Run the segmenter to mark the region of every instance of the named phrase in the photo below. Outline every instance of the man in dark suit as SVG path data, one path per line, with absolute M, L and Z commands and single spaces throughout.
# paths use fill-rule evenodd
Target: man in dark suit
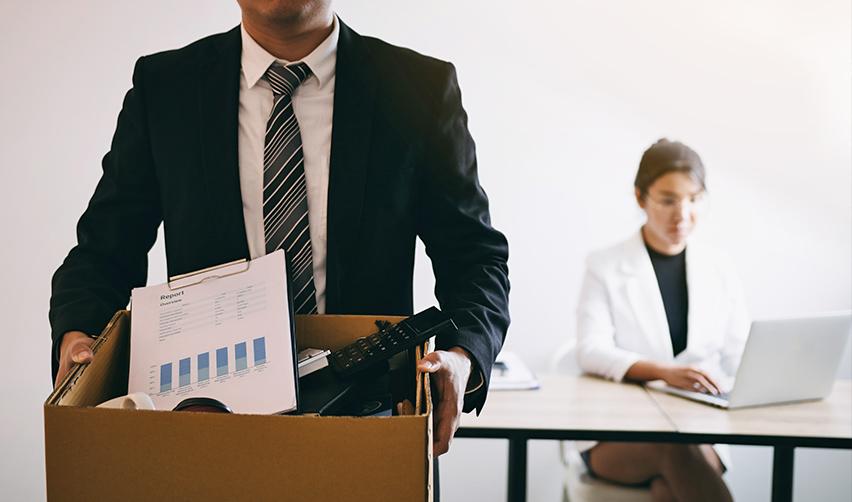
M 91 360 L 91 336 L 99 333 L 116 310 L 126 307 L 131 289 L 146 284 L 147 255 L 163 222 L 169 276 L 283 249 L 291 257 L 296 313 L 411 314 L 415 238 L 420 237 L 433 264 L 438 301 L 459 326 L 459 334 L 436 339 L 436 350 L 420 362 L 419 370 L 433 373 L 437 391 L 435 453 L 446 452 L 462 411 L 482 408 L 491 368 L 509 326 L 507 240 L 490 225 L 487 197 L 478 182 L 473 141 L 469 134 L 453 65 L 355 33 L 335 17 L 327 0 L 241 0 L 242 26 L 179 49 L 141 58 L 136 64 L 132 88 L 126 96 L 110 151 L 103 160 L 103 175 L 78 226 L 78 242 L 54 275 L 50 314 L 56 383 L 74 364 Z

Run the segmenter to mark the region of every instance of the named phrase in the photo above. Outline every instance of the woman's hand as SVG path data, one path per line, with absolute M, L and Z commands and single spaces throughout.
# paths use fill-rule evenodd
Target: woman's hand
M 705 372 L 693 367 L 687 366 L 669 366 L 661 369 L 660 378 L 665 381 L 671 386 L 695 392 L 702 392 L 717 395 L 721 392 L 719 385 Z
M 695 392 L 702 392 L 717 395 L 721 392 L 720 387 L 707 373 L 694 367 L 674 364 L 640 360 L 633 364 L 625 374 L 625 379 L 641 382 L 646 382 L 654 380 L 663 380 L 671 386 Z

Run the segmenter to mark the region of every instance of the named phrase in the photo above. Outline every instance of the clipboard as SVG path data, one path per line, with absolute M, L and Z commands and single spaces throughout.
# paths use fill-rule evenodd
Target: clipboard
M 243 273 L 249 271 L 251 266 L 251 261 L 244 258 L 223 264 L 209 267 L 200 270 L 169 277 L 168 286 L 171 291 L 175 291 L 210 281 Z M 290 296 L 288 291 L 288 297 Z
M 213 397 L 221 392 L 222 385 L 214 388 L 212 384 L 224 384 L 230 375 L 236 381 L 237 375 L 241 378 L 261 371 L 258 367 L 266 363 L 266 347 L 271 345 L 270 333 L 265 331 L 267 323 L 259 323 L 260 331 L 252 330 L 250 323 L 244 328 L 238 328 L 233 323 L 240 322 L 238 307 L 229 305 L 239 316 L 221 323 L 223 326 L 227 321 L 231 340 L 226 342 L 220 340 L 223 345 L 219 350 L 212 346 L 207 347 L 195 346 L 191 348 L 182 347 L 182 353 L 168 353 L 169 362 L 161 365 L 159 393 L 156 385 L 152 383 L 155 378 L 154 371 L 148 352 L 139 356 L 136 360 L 144 360 L 148 375 L 146 381 L 150 381 L 143 390 L 142 386 L 141 366 L 132 364 L 129 378 L 128 391 L 135 392 L 145 392 L 151 394 L 156 403 L 167 403 L 171 410 L 171 402 L 179 394 L 183 397 Z M 225 279 L 233 279 L 254 270 L 256 266 L 261 267 L 262 273 L 270 274 L 270 270 L 278 271 L 278 264 L 282 263 L 285 289 L 283 293 L 286 321 L 283 327 L 289 331 L 289 339 L 290 355 L 280 354 L 278 360 L 282 357 L 288 357 L 293 375 L 289 376 L 289 368 L 282 376 L 279 369 L 275 369 L 285 380 L 287 385 L 279 386 L 290 396 L 290 380 L 292 380 L 292 388 L 295 393 L 295 407 L 283 410 L 279 410 L 272 413 L 298 413 L 300 409 L 298 367 L 296 350 L 295 321 L 290 269 L 290 264 L 283 250 L 278 250 L 252 261 L 241 259 L 191 272 L 170 277 L 167 283 L 151 287 L 134 289 L 134 297 L 149 288 L 153 291 L 145 291 L 146 318 L 144 326 L 144 333 L 153 333 L 157 328 L 157 342 L 163 342 L 163 310 L 169 302 L 178 304 L 182 298 L 191 298 L 200 301 L 189 292 L 197 292 L 202 285 L 213 286 Z M 210 312 L 204 311 L 202 322 L 208 322 L 207 317 L 213 320 L 213 324 L 199 328 L 194 328 L 196 332 L 192 335 L 197 339 L 201 338 L 200 330 L 208 328 L 211 332 L 221 328 L 214 298 Z M 190 315 L 178 305 L 174 308 L 179 312 L 171 317 L 176 326 L 181 326 L 170 345 L 162 343 L 162 347 L 172 347 L 179 344 L 178 337 L 184 337 L 182 319 Z M 264 302 L 262 315 L 271 315 L 271 320 L 277 323 L 280 319 L 282 313 L 274 311 L 276 304 L 267 306 Z M 264 383 L 258 402 L 264 401 L 263 396 L 269 396 L 269 392 L 273 392 L 273 388 L 269 383 L 268 378 L 263 378 Z M 224 377 L 219 368 L 220 349 L 224 351 L 226 373 Z M 234 345 L 233 335 L 236 329 L 244 331 L 240 336 L 245 339 Z M 251 349 L 255 352 L 252 366 L 248 366 L 248 357 L 249 343 L 253 343 Z M 151 295 L 160 295 L 159 312 L 154 309 Z M 261 344 L 264 355 L 259 365 L 258 348 L 256 344 L 258 340 L 262 340 Z M 265 293 L 270 298 L 282 299 L 280 293 L 269 291 Z M 201 357 L 205 354 L 205 373 L 202 382 L 201 369 Z M 151 317 L 158 314 L 160 317 L 158 326 Z M 178 366 L 178 378 L 174 378 L 173 366 Z M 234 399 L 249 400 L 245 393 L 240 393 L 240 397 Z M 146 341 L 146 347 L 154 347 L 157 343 Z M 222 400 L 240 413 L 239 407 Z M 166 374 L 168 378 L 168 386 L 162 384 Z M 211 394 L 205 396 L 203 389 L 210 390 Z M 251 338 L 262 333 L 267 333 L 253 340 Z M 216 366 L 212 365 L 215 354 Z M 195 372 L 191 373 L 189 367 L 194 368 Z M 267 302 L 267 296 L 263 296 L 263 301 Z M 133 313 L 133 302 L 131 302 L 131 313 Z M 264 265 L 260 264 L 259 260 L 264 260 Z M 203 288 L 206 292 L 212 288 Z M 228 284 L 236 284 L 233 280 Z M 153 348 L 152 353 L 159 349 Z M 241 355 L 236 354 L 242 349 Z M 174 380 L 177 385 L 171 385 Z M 256 376 L 251 378 L 259 380 Z M 187 306 L 196 304 L 188 303 Z M 135 341 L 131 338 L 131 344 Z M 186 362 L 186 368 L 182 365 Z M 170 396 L 166 400 L 165 395 Z
M 249 270 L 251 262 L 245 258 L 223 264 L 169 277 L 168 286 L 170 290 L 174 291 L 204 282 L 245 272 Z M 75 363 L 73 367 L 68 371 L 63 379 L 55 388 L 46 401 L 50 404 L 59 404 L 70 392 L 76 382 L 81 376 L 84 370 L 88 367 L 89 363 Z M 109 339 L 110 335 L 114 330 L 113 325 L 119 322 L 128 322 L 129 316 L 127 311 L 123 310 L 116 312 L 105 328 L 95 339 L 90 349 L 94 357 Z M 230 270 L 238 266 L 240 269 Z M 288 293 L 288 299 L 292 296 Z

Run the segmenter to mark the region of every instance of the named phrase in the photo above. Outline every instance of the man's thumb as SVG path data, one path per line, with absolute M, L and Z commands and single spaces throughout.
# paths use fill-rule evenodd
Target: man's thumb
M 418 362 L 417 366 L 420 371 L 432 373 L 440 369 L 441 364 L 437 354 L 433 352 L 433 353 L 428 354 L 424 357 Z
M 86 363 L 91 361 L 93 354 L 90 348 L 84 346 L 73 349 L 71 358 L 74 363 Z

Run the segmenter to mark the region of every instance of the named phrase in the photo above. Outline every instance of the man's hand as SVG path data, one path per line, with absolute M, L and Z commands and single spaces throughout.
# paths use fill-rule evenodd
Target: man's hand
M 465 391 L 471 371 L 472 362 L 470 356 L 466 350 L 460 347 L 454 347 L 446 351 L 436 351 L 428 354 L 418 362 L 417 369 L 422 372 L 432 374 L 433 387 L 436 391 L 437 397 L 434 414 L 435 422 L 433 444 L 433 454 L 437 456 L 447 452 L 455 432 L 458 427 L 463 407 Z
M 87 363 L 91 362 L 93 355 L 91 348 L 94 341 L 91 337 L 80 331 L 71 331 L 64 334 L 60 347 L 59 364 L 55 385 L 56 386 L 60 383 L 71 368 L 76 363 Z

